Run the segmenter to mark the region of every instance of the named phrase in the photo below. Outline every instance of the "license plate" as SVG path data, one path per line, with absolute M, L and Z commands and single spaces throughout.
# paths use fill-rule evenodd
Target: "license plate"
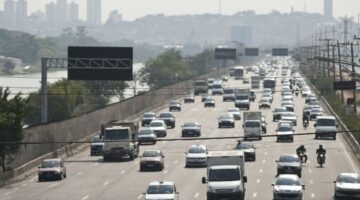
M 154 167 L 154 164 L 147 164 L 148 167 Z

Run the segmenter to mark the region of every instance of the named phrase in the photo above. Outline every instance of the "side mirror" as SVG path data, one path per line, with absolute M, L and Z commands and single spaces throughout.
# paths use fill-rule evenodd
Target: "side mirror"
M 241 126 L 244 127 L 244 125 Z
M 302 184 L 302 187 L 305 191 L 305 184 Z
M 246 183 L 247 183 L 247 176 L 244 176 L 243 178 L 243 182 Z
M 279 162 L 277 159 L 275 162 Z
M 333 182 L 334 183 L 336 183 L 335 179 Z
M 146 195 L 146 193 L 144 192 L 141 194 Z
M 336 129 L 337 128 L 340 126 L 336 125 Z
M 207 181 L 205 177 L 202 177 L 202 182 L 204 185 Z
M 275 184 L 273 183 L 270 185 L 275 186 Z
M 316 127 L 316 124 L 314 124 L 314 127 Z
M 38 168 L 40 169 L 41 167 L 39 164 Z

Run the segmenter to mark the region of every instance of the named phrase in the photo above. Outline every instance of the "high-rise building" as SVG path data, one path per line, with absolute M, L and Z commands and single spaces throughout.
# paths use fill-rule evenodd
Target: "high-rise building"
M 4 3 L 4 25 L 7 27 L 11 27 L 16 26 L 16 5 L 15 1 L 11 0 L 6 0 Z
M 50 2 L 49 4 L 46 4 L 45 9 L 45 20 L 50 24 L 54 24 L 56 21 L 56 7 L 54 2 Z
M 328 18 L 333 18 L 333 0 L 324 0 L 324 16 Z
M 87 0 L 87 22 L 94 25 L 98 25 L 101 24 L 101 0 Z
M 55 18 L 57 22 L 64 22 L 68 21 L 68 17 L 67 8 L 68 7 L 67 0 L 57 0 L 56 7 L 56 18 Z
M 68 7 L 68 17 L 69 21 L 78 21 L 79 19 L 79 5 L 74 2 L 71 2 Z
M 248 46 L 252 45 L 252 27 L 250 26 L 232 26 L 231 29 L 230 37 L 231 41 L 239 42 L 244 44 Z
M 28 15 L 27 8 L 27 2 L 24 0 L 18 0 L 16 3 L 16 22 L 17 26 L 21 27 L 25 27 L 23 26 L 26 25 Z

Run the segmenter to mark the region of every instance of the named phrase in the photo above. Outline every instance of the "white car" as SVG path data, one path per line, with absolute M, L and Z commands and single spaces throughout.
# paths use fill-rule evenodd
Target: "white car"
M 290 140 L 292 143 L 294 140 L 294 129 L 293 131 L 292 125 L 287 124 L 283 123 L 280 126 L 279 124 L 277 131 L 276 129 L 277 135 L 277 139 L 276 141 L 278 142 L 282 140 Z
M 178 200 L 179 198 L 179 193 L 177 192 L 175 184 L 173 182 L 161 181 L 155 181 L 150 183 L 146 192 L 142 194 L 146 195 L 145 196 L 145 200 Z
M 157 137 L 165 137 L 167 134 L 167 127 L 164 121 L 162 120 L 152 120 L 150 123 L 149 127 L 152 131 L 153 130 Z
M 202 145 L 192 145 L 188 150 L 186 153 L 186 162 L 185 167 L 194 166 L 207 166 L 207 150 L 206 146 Z
M 227 113 L 231 114 L 232 116 L 233 114 L 234 119 L 237 120 L 241 120 L 241 116 L 239 108 L 235 107 L 230 107 L 232 108 L 228 108 Z
M 298 200 L 302 200 L 303 194 L 303 190 L 305 189 L 305 185 L 301 183 L 300 179 L 297 175 L 287 174 L 282 174 L 277 177 L 276 181 L 271 185 L 275 188 L 273 188 L 273 199 L 280 200 L 287 200 L 291 199 Z
M 335 186 L 334 190 L 334 199 L 360 199 L 360 178 L 359 174 L 353 173 L 341 173 L 334 182 Z

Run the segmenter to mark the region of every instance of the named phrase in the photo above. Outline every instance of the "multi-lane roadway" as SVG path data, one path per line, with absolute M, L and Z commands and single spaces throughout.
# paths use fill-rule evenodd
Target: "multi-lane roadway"
M 143 193 L 151 181 L 158 180 L 174 181 L 180 194 L 180 199 L 184 200 L 199 199 L 206 199 L 206 185 L 201 183 L 201 177 L 206 175 L 206 168 L 185 168 L 185 152 L 191 144 L 205 144 L 209 150 L 232 150 L 237 143 L 236 139 L 202 140 L 207 137 L 242 136 L 242 120 L 236 122 L 235 128 L 218 128 L 217 117 L 222 113 L 226 112 L 227 108 L 235 106 L 233 102 L 222 102 L 222 96 L 215 96 L 216 108 L 209 107 L 205 108 L 201 102 L 200 96 L 196 96 L 194 104 L 182 104 L 182 112 L 174 112 L 176 119 L 176 128 L 168 130 L 167 138 L 181 138 L 181 130 L 180 125 L 187 121 L 198 121 L 202 126 L 202 135 L 198 140 L 188 141 L 163 141 L 153 145 L 147 145 L 141 146 L 141 150 L 160 149 L 165 153 L 165 167 L 163 171 L 139 172 L 139 158 L 132 161 L 128 160 L 104 163 L 101 156 L 89 156 L 89 149 L 64 161 L 67 168 L 67 178 L 60 181 L 38 182 L 36 175 L 25 180 L 0 188 L 0 200 L 20 199 L 45 200 L 87 200 L 97 199 L 108 200 L 113 199 L 129 200 L 144 199 Z M 334 187 L 333 181 L 340 172 L 359 172 L 358 163 L 340 135 L 336 141 L 330 140 L 314 140 L 314 135 L 306 135 L 304 136 L 296 136 L 293 143 L 287 142 L 276 143 L 276 137 L 265 137 L 260 141 L 253 141 L 256 147 L 256 162 L 246 162 L 246 174 L 248 178 L 246 185 L 246 199 L 258 199 L 263 200 L 272 199 L 272 186 L 276 173 L 276 161 L 281 153 L 295 153 L 295 149 L 303 143 L 307 149 L 309 158 L 307 163 L 303 165 L 302 179 L 305 185 L 304 199 L 308 200 L 312 199 L 323 200 L 332 199 Z M 272 109 L 280 106 L 281 93 L 276 91 L 271 109 L 261 109 L 267 120 L 267 135 L 275 135 L 277 123 L 272 121 Z M 304 100 L 300 94 L 297 98 L 294 94 L 295 111 L 298 116 L 298 124 L 295 128 L 295 133 L 314 132 L 313 121 L 306 131 L 301 125 L 302 109 L 304 105 Z M 319 168 L 316 162 L 315 149 L 322 143 L 327 150 L 326 162 L 324 168 Z M 241 80 L 230 79 L 225 85 L 235 87 L 243 87 Z M 262 93 L 258 93 L 256 102 L 251 103 L 250 111 L 258 111 L 258 99 Z M 168 111 L 167 104 L 155 112 Z M 277 86 L 280 86 L 280 77 L 277 81 Z

